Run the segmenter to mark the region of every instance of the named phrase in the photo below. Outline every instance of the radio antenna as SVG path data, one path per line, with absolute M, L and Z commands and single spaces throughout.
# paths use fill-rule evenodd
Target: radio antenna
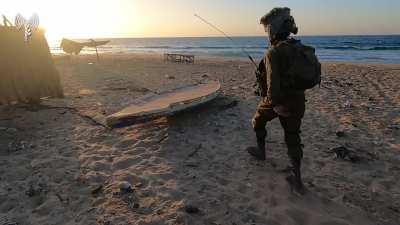
M 251 55 L 242 47 L 231 37 L 229 36 L 223 31 L 208 21 L 197 14 L 194 14 L 195 18 L 196 17 L 211 27 L 217 31 L 222 34 L 233 43 L 238 46 L 240 46 L 242 52 L 246 54 L 247 56 L 257 69 L 258 69 L 258 67 L 255 61 Z

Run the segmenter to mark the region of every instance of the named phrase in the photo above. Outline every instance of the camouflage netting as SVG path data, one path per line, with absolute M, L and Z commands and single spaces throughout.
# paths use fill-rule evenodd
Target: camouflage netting
M 0 26 L 0 104 L 10 104 L 15 102 L 34 103 L 38 103 L 42 97 L 63 97 L 63 92 L 58 71 L 56 69 L 43 31 L 38 29 L 33 33 L 29 43 L 24 43 L 24 31 L 18 30 L 12 26 Z

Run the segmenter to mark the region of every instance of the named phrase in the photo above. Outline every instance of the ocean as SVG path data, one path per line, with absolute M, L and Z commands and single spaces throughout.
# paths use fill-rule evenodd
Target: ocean
M 173 53 L 192 54 L 198 56 L 226 57 L 233 58 L 247 58 L 246 54 L 242 53 L 242 48 L 256 59 L 262 58 L 268 45 L 266 37 L 233 37 L 234 42 L 222 37 L 191 37 L 189 38 L 121 38 L 101 39 L 104 40 L 112 40 L 109 44 L 99 47 L 99 52 L 116 53 Z M 300 40 L 305 44 L 315 47 L 318 55 L 321 61 L 358 62 L 373 63 L 396 64 L 400 64 L 400 35 L 388 35 L 386 36 L 300 36 L 295 38 Z M 56 54 L 62 52 L 59 47 L 59 42 L 50 43 L 51 52 Z M 88 54 L 94 53 L 94 49 L 86 48 L 81 53 Z

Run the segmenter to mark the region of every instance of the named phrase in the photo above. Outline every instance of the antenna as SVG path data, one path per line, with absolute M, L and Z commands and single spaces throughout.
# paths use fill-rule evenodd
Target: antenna
M 258 68 L 258 67 L 255 61 L 251 55 L 242 47 L 231 37 L 229 36 L 223 31 L 208 21 L 197 14 L 194 14 L 195 18 L 196 17 L 211 27 L 217 31 L 222 34 L 233 43 L 238 46 L 240 46 L 242 52 L 246 54 L 250 60 L 254 65 L 256 68 L 257 70 Z

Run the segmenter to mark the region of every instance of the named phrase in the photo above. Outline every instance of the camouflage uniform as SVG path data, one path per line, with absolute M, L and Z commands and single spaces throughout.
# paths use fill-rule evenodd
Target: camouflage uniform
M 247 148 L 248 153 L 261 161 L 266 159 L 265 153 L 266 123 L 278 117 L 285 133 L 285 140 L 288 150 L 288 154 L 292 164 L 291 171 L 293 173 L 286 178 L 290 185 L 301 194 L 305 193 L 301 177 L 301 162 L 303 155 L 300 134 L 301 121 L 304 115 L 305 109 L 305 94 L 303 90 L 294 90 L 291 86 L 292 83 L 288 77 L 288 71 L 294 63 L 296 52 L 296 40 L 289 38 L 291 33 L 296 35 L 298 31 L 294 18 L 290 14 L 290 9 L 286 7 L 282 8 L 275 8 L 261 18 L 260 22 L 263 24 L 268 35 L 271 46 L 267 52 L 262 64 L 264 65 L 259 68 L 258 79 L 263 97 L 259 104 L 253 119 L 253 127 L 256 133 L 257 139 L 257 147 L 251 147 Z
M 285 85 L 285 73 L 291 63 L 291 55 L 294 50 L 291 44 L 292 40 L 285 40 L 277 43 L 268 50 L 264 59 L 265 65 L 265 81 L 262 85 L 264 90 L 267 90 L 266 94 L 259 103 L 255 114 L 252 121 L 254 130 L 255 130 L 258 141 L 259 142 L 265 141 L 267 133 L 265 128 L 267 123 L 278 117 L 284 130 L 285 140 L 288 150 L 288 156 L 292 159 L 301 160 L 303 155 L 300 134 L 301 121 L 304 115 L 305 109 L 305 93 L 301 90 L 292 90 Z M 273 110 L 273 106 L 281 105 L 285 107 L 291 115 L 287 117 L 280 116 Z

